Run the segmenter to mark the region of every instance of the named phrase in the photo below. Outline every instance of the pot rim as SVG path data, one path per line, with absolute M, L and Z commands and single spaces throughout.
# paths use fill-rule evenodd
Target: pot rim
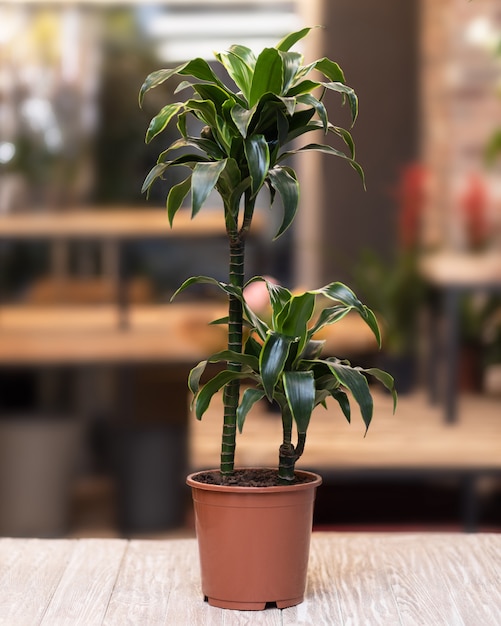
M 304 476 L 312 477 L 310 481 L 288 485 L 265 486 L 261 487 L 230 485 L 221 485 L 198 482 L 195 478 L 198 474 L 206 473 L 219 472 L 219 469 L 212 469 L 208 470 L 199 470 L 188 475 L 185 481 L 190 487 L 206 491 L 225 492 L 230 493 L 269 494 L 286 491 L 297 491 L 308 490 L 320 486 L 322 482 L 322 477 L 317 473 L 306 470 L 296 469 L 295 473 Z M 261 469 L 265 470 L 272 469 L 276 470 L 276 468 L 260 467 L 239 467 L 235 470 L 241 470 L 250 469 L 252 470 Z

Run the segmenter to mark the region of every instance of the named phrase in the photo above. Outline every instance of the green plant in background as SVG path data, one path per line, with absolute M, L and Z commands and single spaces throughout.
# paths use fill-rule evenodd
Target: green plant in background
M 498 157 L 501 153 L 501 128 L 499 127 L 495 129 L 488 141 L 485 150 L 485 155 L 486 161 L 489 166 L 492 166 Z M 495 50 L 496 56 L 501 57 L 501 42 L 500 40 Z
M 418 258 L 415 250 L 411 249 L 401 252 L 395 261 L 387 261 L 372 250 L 364 250 L 354 268 L 354 281 L 357 289 L 369 306 L 376 312 L 382 325 L 386 351 L 395 356 L 400 356 L 412 354 L 415 348 L 416 335 L 418 327 L 418 321 L 427 292 L 426 284 L 421 275 L 418 268 Z
M 147 92 L 175 76 L 190 77 L 177 86 L 176 93 L 190 89 L 189 99 L 168 104 L 152 119 L 145 138 L 148 143 L 176 119 L 179 138 L 161 153 L 142 186 L 145 192 L 171 168 L 187 168 L 187 177 L 169 190 L 166 203 L 170 224 L 190 192 L 192 217 L 196 216 L 213 190 L 219 192 L 223 205 L 223 216 L 229 244 L 229 283 L 220 283 L 206 276 L 189 279 L 180 289 L 197 282 L 214 282 L 228 295 L 228 352 L 208 360 L 227 360 L 226 371 L 207 384 L 207 391 L 198 391 L 199 373 L 204 366 L 197 366 L 191 376 L 192 389 L 197 392 L 197 416 L 201 417 L 211 396 L 210 389 L 224 387 L 224 416 L 221 456 L 221 472 L 223 476 L 233 473 L 237 424 L 245 416 L 249 400 L 263 393 L 270 399 L 275 396 L 284 410 L 285 442 L 290 440 L 290 426 L 293 419 L 303 440 L 297 447 L 304 447 L 305 426 L 313 392 L 326 392 L 310 383 L 316 372 L 303 365 L 310 346 L 306 323 L 314 292 L 288 297 L 288 291 L 268 286 L 274 313 L 274 324 L 269 328 L 251 312 L 244 299 L 245 241 L 250 229 L 258 195 L 263 188 L 269 189 L 271 206 L 278 194 L 282 199 L 283 217 L 276 238 L 285 232 L 293 222 L 299 203 L 299 184 L 295 170 L 285 162 L 297 153 L 316 151 L 343 158 L 364 178 L 362 169 L 354 159 L 354 144 L 350 131 L 330 123 L 323 99 L 327 92 L 337 92 L 349 105 L 353 123 L 357 117 L 358 103 L 354 90 L 346 84 L 344 75 L 338 64 L 324 57 L 304 66 L 303 55 L 290 49 L 312 29 L 306 28 L 285 37 L 274 48 L 266 48 L 257 56 L 246 46 L 233 45 L 226 51 L 215 54 L 216 60 L 236 86 L 234 90 L 221 80 L 205 60 L 197 58 L 171 69 L 163 69 L 149 74 L 140 90 L 140 104 Z M 325 144 L 311 143 L 291 148 L 292 142 L 315 130 L 340 140 L 349 153 Z M 348 301 L 338 300 L 337 306 L 356 308 L 375 331 L 373 316 L 351 294 Z M 372 413 L 369 388 L 356 388 L 357 400 L 363 396 L 363 415 L 367 424 Z M 250 372 L 262 387 L 243 395 L 240 403 L 240 383 Z M 248 323 L 263 343 L 262 351 L 257 355 L 258 341 L 253 337 L 243 345 L 243 324 Z M 188 127 L 188 121 L 197 121 L 195 136 Z M 339 388 L 344 388 L 348 382 L 337 379 Z M 385 383 L 392 388 L 392 381 L 380 374 Z M 334 365 L 324 365 L 335 376 Z M 337 292 L 352 293 L 340 285 Z M 292 375 L 286 374 L 292 358 Z M 184 148 L 195 148 L 197 152 L 186 153 Z M 324 80 L 311 78 L 314 71 Z M 298 412 L 300 402 L 305 408 Z

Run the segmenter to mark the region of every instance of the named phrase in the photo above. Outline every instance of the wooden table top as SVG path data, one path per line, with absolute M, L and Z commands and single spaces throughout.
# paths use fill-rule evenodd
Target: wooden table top
M 479 254 L 459 252 L 445 251 L 423 255 L 420 261 L 420 266 L 423 276 L 432 284 L 443 287 L 468 287 L 501 285 L 501 253 L 497 251 L 491 251 Z
M 238 624 L 274 625 L 341 625 L 498 626 L 501 622 L 501 534 L 379 534 L 313 533 L 306 596 L 302 605 L 282 610 L 272 608 L 256 613 L 222 610 L 204 604 L 200 591 L 197 547 L 194 539 L 162 540 L 78 539 L 47 540 L 41 539 L 0 539 L 0 623 L 10 626 L 59 625 L 172 625 L 176 626 Z

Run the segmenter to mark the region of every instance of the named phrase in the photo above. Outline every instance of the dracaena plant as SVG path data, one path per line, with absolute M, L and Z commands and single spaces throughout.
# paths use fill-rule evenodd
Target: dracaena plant
M 240 289 L 206 277 L 194 277 L 183 283 L 180 291 L 194 282 L 208 282 L 219 286 L 224 292 L 237 298 L 242 305 L 244 322 L 249 329 L 242 352 L 224 350 L 199 363 L 190 373 L 189 386 L 193 394 L 196 418 L 201 419 L 214 395 L 231 382 L 245 380 L 254 384 L 245 389 L 236 413 L 238 428 L 241 432 L 247 415 L 255 403 L 265 399 L 277 402 L 281 409 L 283 439 L 279 449 L 279 478 L 285 485 L 293 481 L 295 464 L 303 453 L 307 431 L 314 408 L 320 405 L 326 406 L 327 399 L 332 398 L 337 401 L 346 419 L 351 420 L 350 396 L 357 402 L 366 428 L 370 425 L 373 413 L 373 400 L 366 375 L 370 375 L 379 381 L 392 393 L 395 407 L 397 399 L 393 379 L 389 374 L 377 368 L 352 367 L 348 360 L 322 356 L 323 340 L 315 340 L 315 335 L 325 326 L 336 323 L 352 311 L 358 313 L 374 334 L 379 345 L 381 340 L 378 324 L 373 312 L 361 302 L 347 286 L 339 282 L 331 283 L 319 289 L 296 294 L 261 277 L 255 277 L 248 282 L 259 280 L 264 282 L 268 291 L 271 311 L 270 321 L 265 321 L 252 310 Z M 238 372 L 227 366 L 202 386 L 199 381 L 209 363 L 238 363 L 241 368 Z M 318 309 L 315 304 L 318 296 L 330 304 Z M 293 425 L 297 431 L 297 443 L 293 443 Z
M 222 199 L 222 213 L 229 245 L 229 266 L 227 290 L 229 304 L 228 323 L 228 350 L 231 355 L 242 354 L 243 305 L 242 292 L 244 281 L 245 241 L 250 229 L 259 192 L 267 187 L 272 206 L 277 194 L 281 197 L 283 216 L 276 237 L 280 236 L 293 222 L 299 202 L 299 185 L 296 171 L 286 163 L 294 154 L 317 151 L 342 158 L 355 169 L 363 180 L 363 171 L 354 158 L 354 145 L 350 131 L 330 123 L 323 99 L 331 91 L 348 104 L 353 123 L 357 117 L 358 103 L 354 90 L 346 84 L 344 75 L 338 64 L 324 57 L 304 65 L 303 55 L 290 49 L 310 32 L 309 27 L 285 36 L 275 47 L 263 49 L 258 55 L 245 46 L 233 45 L 228 50 L 215 54 L 215 61 L 226 73 L 229 80 L 222 81 L 205 60 L 197 58 L 170 69 L 161 69 L 149 75 L 140 89 L 140 105 L 148 91 L 171 79 L 177 79 L 176 95 L 188 91 L 190 97 L 167 105 L 152 119 L 146 134 L 146 142 L 150 141 L 175 122 L 179 137 L 161 153 L 145 180 L 143 190 L 148 191 L 153 183 L 173 168 L 184 168 L 187 177 L 171 187 L 166 200 L 167 213 L 171 224 L 187 196 L 191 193 L 191 213 L 194 218 L 214 189 Z M 224 387 L 224 417 L 220 468 L 223 476 L 233 473 L 240 385 L 241 358 L 230 358 L 226 369 L 235 374 Z M 325 136 L 338 140 L 343 150 L 321 143 L 299 143 L 306 134 L 322 130 Z

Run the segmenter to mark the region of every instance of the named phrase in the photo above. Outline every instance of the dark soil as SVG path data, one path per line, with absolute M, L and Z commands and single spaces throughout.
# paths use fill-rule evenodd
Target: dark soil
M 223 477 L 219 471 L 203 472 L 198 473 L 194 478 L 197 482 L 207 484 L 212 484 L 234 486 L 257 487 L 270 487 L 283 485 L 279 479 L 277 470 L 273 469 L 256 469 L 250 468 L 248 469 L 241 469 L 235 470 L 233 474 L 229 476 Z M 311 481 L 310 477 L 302 475 L 297 475 L 292 484 L 306 483 Z

